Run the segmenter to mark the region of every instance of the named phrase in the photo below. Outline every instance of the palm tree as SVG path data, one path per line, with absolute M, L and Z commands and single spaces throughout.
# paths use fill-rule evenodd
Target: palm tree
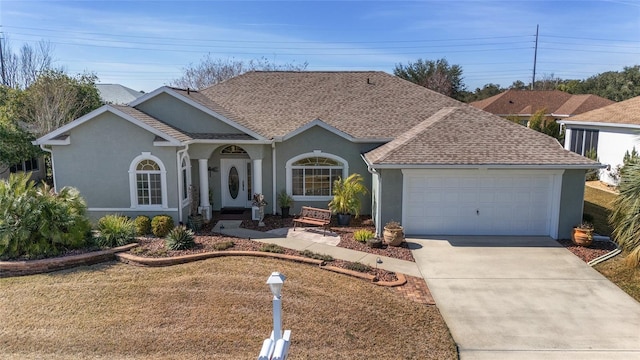
M 621 175 L 621 180 L 619 186 L 620 193 L 613 204 L 614 209 L 609 218 L 610 222 L 614 228 L 613 232 L 614 238 L 620 247 L 628 253 L 626 260 L 627 264 L 634 267 L 640 265 L 640 163 L 632 163 L 627 165 Z

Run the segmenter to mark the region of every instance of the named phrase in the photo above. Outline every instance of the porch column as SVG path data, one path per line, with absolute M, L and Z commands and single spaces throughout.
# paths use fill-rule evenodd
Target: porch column
M 262 184 L 262 159 L 254 159 L 253 162 L 253 188 L 254 193 L 263 193 Z M 252 195 L 254 194 L 249 194 Z
M 209 201 L 209 194 L 208 171 L 208 159 L 198 159 L 199 169 L 200 196 L 200 205 L 198 209 L 207 221 L 211 219 L 211 207 Z M 196 199 L 192 199 L 192 201 L 196 201 Z

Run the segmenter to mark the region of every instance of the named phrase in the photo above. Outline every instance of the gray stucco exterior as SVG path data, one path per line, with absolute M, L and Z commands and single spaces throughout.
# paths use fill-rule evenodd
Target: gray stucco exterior
M 294 161 L 308 157 L 326 157 L 337 161 L 344 166 L 343 177 L 355 173 L 362 175 L 369 192 L 362 200 L 361 215 L 372 215 L 379 235 L 385 223 L 403 220 L 403 165 L 382 166 L 378 168 L 364 161 L 363 155 L 390 141 L 355 139 L 318 119 L 311 120 L 305 125 L 285 135 L 267 139 L 240 126 L 213 111 L 208 111 L 192 100 L 184 98 L 168 89 L 145 97 L 131 109 L 106 106 L 51 133 L 38 141 L 52 149 L 56 187 L 72 186 L 78 189 L 86 200 L 91 216 L 97 218 L 109 213 L 121 213 L 129 216 L 167 214 L 173 216 L 176 222 L 186 222 L 193 201 L 202 209 L 218 211 L 225 207 L 250 208 L 252 194 L 261 191 L 269 205 L 265 209 L 266 214 L 278 213 L 277 194 L 284 190 L 295 198 L 290 214 L 299 213 L 301 206 L 328 208 L 331 195 L 312 197 L 292 194 L 291 165 Z M 558 238 L 569 238 L 572 227 L 581 221 L 585 169 L 565 170 L 562 176 L 558 220 Z M 164 190 L 162 206 L 139 206 L 136 195 L 140 185 L 136 183 L 136 171 L 132 171 L 140 158 L 151 158 L 160 163 L 164 176 L 161 184 Z M 233 160 L 233 166 L 242 167 L 239 177 L 245 199 L 234 197 L 235 203 L 230 207 L 227 167 Z M 204 197 L 200 199 L 185 198 L 185 191 L 191 185 L 197 186 Z M 188 159 L 187 176 L 183 179 L 181 162 Z

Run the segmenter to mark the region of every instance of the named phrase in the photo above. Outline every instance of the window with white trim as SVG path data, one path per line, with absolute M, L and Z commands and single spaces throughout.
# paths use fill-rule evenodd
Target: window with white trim
M 132 208 L 167 208 L 168 203 L 167 198 L 166 169 L 160 159 L 152 155 L 148 152 L 144 152 L 132 160 L 129 170 L 130 185 L 131 205 Z
M 162 205 L 161 174 L 158 164 L 151 160 L 142 160 L 137 166 L 136 169 L 137 199 L 138 205 Z
M 316 152 L 308 154 L 303 154 L 287 161 L 287 192 L 295 198 L 313 200 L 323 200 L 330 199 L 332 195 L 334 180 L 345 177 L 348 170 L 347 162 L 343 159 L 337 156 L 330 154 Z

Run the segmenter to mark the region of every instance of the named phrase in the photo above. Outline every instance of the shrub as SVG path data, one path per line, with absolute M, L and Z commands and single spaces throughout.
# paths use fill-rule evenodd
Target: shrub
M 142 215 L 135 218 L 136 235 L 143 236 L 151 233 L 151 220 L 148 216 Z
M 152 233 L 157 237 L 163 238 L 175 227 L 174 223 L 173 218 L 167 215 L 158 215 L 154 216 L 151 222 Z
M 134 242 L 136 233 L 136 225 L 129 217 L 117 215 L 108 215 L 101 218 L 98 222 L 98 227 L 99 235 L 97 238 L 98 245 L 102 247 L 111 247 L 122 246 Z
M 309 250 L 305 250 L 300 253 L 302 256 L 314 259 L 326 261 L 333 261 L 334 259 L 333 257 L 329 255 L 316 253 Z
M 375 234 L 371 231 L 367 229 L 361 229 L 354 232 L 354 237 L 356 241 L 363 242 L 363 243 L 370 239 L 374 238 Z
M 281 246 L 274 244 L 267 244 L 261 248 L 260 251 L 264 252 L 277 253 L 283 253 L 286 251 Z
M 30 174 L 24 173 L 10 174 L 8 179 L 0 181 L 0 259 L 33 258 L 39 258 L 57 255 L 66 250 L 85 247 L 88 243 L 91 227 L 89 221 L 85 215 L 86 205 L 76 189 L 68 187 L 61 189 L 59 193 L 55 193 L 50 187 L 44 184 L 38 188 L 34 188 L 34 182 L 29 180 Z
M 234 246 L 236 244 L 232 241 L 224 241 L 226 242 L 221 242 L 213 244 L 213 249 L 219 251 L 226 250 Z
M 184 250 L 192 248 L 195 244 L 193 231 L 190 230 L 183 226 L 178 226 L 169 231 L 166 237 L 165 241 L 165 245 L 168 249 L 173 250 Z
M 371 271 L 372 269 L 370 266 L 363 264 L 359 262 L 354 262 L 352 263 L 348 263 L 344 266 L 348 269 L 351 270 L 365 273 Z

